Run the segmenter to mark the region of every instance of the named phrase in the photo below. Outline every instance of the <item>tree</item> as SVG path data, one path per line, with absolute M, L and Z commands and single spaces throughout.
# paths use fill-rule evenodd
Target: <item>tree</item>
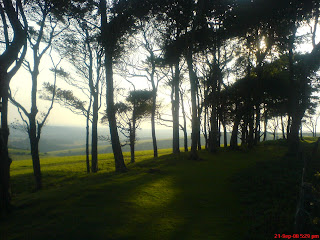
M 123 172 L 127 171 L 124 161 L 119 137 L 118 132 L 116 117 L 116 112 L 114 100 L 113 70 L 113 61 L 115 60 L 119 44 L 128 29 L 131 25 L 133 20 L 131 16 L 127 16 L 125 12 L 117 18 L 115 12 L 112 12 L 110 16 L 107 17 L 106 0 L 100 0 L 99 8 L 101 15 L 101 43 L 105 53 L 105 60 L 104 62 L 106 78 L 106 92 L 107 114 L 107 118 L 109 123 L 109 127 L 112 147 L 115 160 L 115 167 L 117 172 Z
M 0 3 L 0 13 L 4 39 L 1 39 L 1 43 L 5 43 L 0 56 L 0 89 L 1 111 L 1 121 L 0 144 L 0 216 L 6 215 L 10 210 L 10 203 L 11 199 L 10 192 L 10 168 L 11 160 L 8 154 L 8 141 L 9 131 L 7 117 L 8 119 L 8 103 L 9 85 L 10 81 L 20 67 L 26 54 L 27 46 L 27 35 L 28 23 L 25 16 L 25 11 L 23 6 L 21 0 L 13 1 L 5 0 Z
M 39 143 L 41 135 L 41 131 L 49 115 L 52 108 L 55 95 L 55 91 L 53 94 L 51 104 L 46 113 L 42 114 L 41 119 L 37 118 L 38 112 L 39 112 L 37 102 L 39 70 L 40 63 L 44 55 L 50 48 L 54 38 L 60 35 L 63 30 L 69 26 L 59 28 L 59 20 L 53 15 L 51 10 L 53 6 L 47 1 L 40 1 L 32 5 L 34 13 L 32 16 L 28 16 L 30 22 L 37 22 L 38 26 L 29 28 L 28 35 L 28 40 L 33 56 L 32 63 L 26 59 L 24 64 L 29 73 L 30 73 L 32 85 L 31 94 L 31 110 L 29 112 L 19 103 L 10 96 L 11 101 L 23 114 L 19 114 L 21 118 L 27 126 L 30 143 L 34 174 L 36 183 L 36 190 L 42 189 L 42 184 L 39 154 Z M 23 113 L 27 119 L 29 120 L 24 119 Z
M 117 65 L 119 68 L 117 73 L 126 79 L 138 78 L 146 79 L 150 83 L 153 94 L 153 105 L 151 115 L 151 129 L 154 157 L 158 157 L 158 151 L 156 135 L 156 120 L 157 98 L 159 86 L 160 82 L 168 75 L 167 70 L 163 65 L 163 50 L 161 49 L 160 42 L 161 23 L 157 22 L 153 17 L 148 22 L 144 21 L 138 21 L 137 26 L 138 34 L 130 39 L 126 45 L 127 55 L 120 58 L 120 64 Z M 137 56 L 137 52 L 141 53 Z
M 134 90 L 130 91 L 128 97 L 126 98 L 126 102 L 119 102 L 115 104 L 117 114 L 118 124 L 119 131 L 128 139 L 128 143 L 130 147 L 131 157 L 131 163 L 135 163 L 135 144 L 137 139 L 136 135 L 136 130 L 138 129 L 142 119 L 147 117 L 152 114 L 153 102 L 153 91 L 145 90 Z M 102 122 L 107 122 L 107 114 L 102 118 Z M 122 145 L 128 145 L 126 143 Z
M 90 100 L 88 105 L 86 107 L 86 102 L 81 100 L 73 94 L 73 90 L 65 90 L 46 82 L 44 85 L 44 90 L 41 96 L 42 99 L 51 101 L 50 95 L 55 94 L 55 102 L 59 103 L 61 106 L 65 107 L 75 114 L 79 115 L 83 115 L 86 119 L 86 161 L 87 173 L 90 173 L 89 147 L 89 122 L 92 121 L 92 115 L 91 111 L 92 103 L 92 98 L 90 95 Z M 69 76 L 64 70 L 60 68 L 61 69 L 55 69 L 55 74 L 60 75 L 65 78 Z
M 39 149 L 39 143 L 42 129 L 45 124 L 48 117 L 53 107 L 56 91 L 56 87 L 57 75 L 56 70 L 60 62 L 56 66 L 55 64 L 53 69 L 54 75 L 54 83 L 52 86 L 52 93 L 51 97 L 48 97 L 50 101 L 50 105 L 46 112 L 43 112 L 40 117 L 37 118 L 36 116 L 38 112 L 37 105 L 37 76 L 31 72 L 33 76 L 32 79 L 33 82 L 32 87 L 32 97 L 31 110 L 32 111 L 28 112 L 25 107 L 15 100 L 11 93 L 9 96 L 10 100 L 18 109 L 21 119 L 25 123 L 28 135 L 31 148 L 31 153 L 33 166 L 33 170 L 35 179 L 35 189 L 39 191 L 42 187 L 42 180 L 40 164 Z
M 123 158 L 121 146 L 117 129 L 116 112 L 114 100 L 113 66 L 113 64 L 119 56 L 127 36 L 135 31 L 135 23 L 137 19 L 143 19 L 151 13 L 159 11 L 158 2 L 148 1 L 140 2 L 142 1 L 132 0 L 129 1 L 121 0 L 109 5 L 111 6 L 107 12 L 106 0 L 100 0 L 99 5 L 99 11 L 101 15 L 101 43 L 104 50 L 105 58 L 104 64 L 106 73 L 106 91 L 107 113 L 108 122 L 110 132 L 112 148 L 114 153 L 116 170 L 118 172 L 123 172 L 127 171 Z
M 103 60 L 103 50 L 98 41 L 98 35 L 97 20 L 95 20 L 96 13 L 92 11 L 88 11 L 86 15 L 81 19 L 73 20 L 72 29 L 64 33 L 64 40 L 58 47 L 59 51 L 62 56 L 67 58 L 70 63 L 75 67 L 77 73 L 82 80 L 76 80 L 72 79 L 68 81 L 69 84 L 81 90 L 86 95 L 89 103 L 86 111 L 81 113 L 86 116 L 86 138 L 89 139 L 89 121 L 91 121 L 92 136 L 91 143 L 91 149 L 92 163 L 91 168 L 92 172 L 97 172 L 98 168 L 98 132 L 97 128 L 98 122 L 98 115 L 101 104 L 102 90 L 104 86 L 103 67 L 102 58 Z M 86 141 L 87 168 L 88 167 L 89 155 L 88 141 Z M 86 171 L 90 172 L 89 167 Z
M 270 1 L 255 1 L 239 3 L 238 7 L 234 9 L 234 15 L 229 18 L 226 27 L 231 34 L 241 34 L 241 32 L 251 30 L 260 25 L 266 26 L 274 32 L 274 41 L 280 52 L 288 54 L 289 61 L 288 65 L 290 82 L 289 111 L 288 137 L 289 145 L 289 152 L 296 153 L 299 148 L 299 131 L 301 124 L 301 120 L 305 112 L 307 104 L 309 100 L 310 94 L 308 87 L 312 73 L 319 68 L 318 56 L 319 52 L 319 43 L 315 44 L 315 37 L 319 15 L 319 6 L 318 1 L 310 0 L 305 1 L 289 0 L 280 2 L 272 0 Z M 297 41 L 297 30 L 304 22 L 314 18 L 315 27 L 313 27 L 313 32 L 311 41 L 314 47 L 313 50 L 302 58 L 296 58 L 295 45 Z
M 143 37 L 142 45 L 148 54 L 146 61 L 148 67 L 146 71 L 148 75 L 147 78 L 150 83 L 151 83 L 153 95 L 152 100 L 151 123 L 152 138 L 153 144 L 154 157 L 158 157 L 158 152 L 156 136 L 156 128 L 155 123 L 157 103 L 157 95 L 159 84 L 162 78 L 156 70 L 157 66 L 161 65 L 161 59 L 156 54 L 157 48 L 156 50 L 158 38 L 155 36 L 153 40 L 151 37 L 154 33 L 155 27 L 153 21 L 153 25 L 145 23 L 144 25 L 141 25 L 141 29 Z

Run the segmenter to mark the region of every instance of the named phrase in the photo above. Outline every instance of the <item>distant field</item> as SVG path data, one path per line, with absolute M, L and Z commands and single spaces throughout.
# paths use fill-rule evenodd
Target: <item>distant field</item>
M 80 155 L 84 155 L 85 153 L 85 149 L 84 147 L 82 148 L 77 148 L 65 150 L 46 152 L 50 155 L 55 156 L 65 156 Z M 153 149 L 152 140 L 138 140 L 136 144 L 135 149 L 138 151 L 150 150 Z M 162 140 L 157 140 L 158 148 L 159 149 L 167 149 L 172 147 L 172 139 L 160 139 Z M 112 153 L 112 148 L 110 144 L 106 145 L 99 144 L 98 148 L 98 152 L 103 154 L 106 153 Z M 129 146 L 125 146 L 122 148 L 124 153 L 125 152 L 129 152 L 130 150 Z M 183 146 L 183 139 L 181 139 L 181 146 Z
M 9 154 L 13 161 L 14 160 L 22 160 L 31 159 L 31 154 L 30 150 L 17 149 L 9 148 Z M 45 153 L 39 153 L 39 154 L 41 158 L 45 158 L 49 156 Z
M 267 142 L 250 151 L 227 151 L 223 149 L 214 156 L 205 151 L 200 152 L 201 161 L 196 162 L 189 160 L 189 153 L 174 155 L 170 154 L 171 150 L 160 150 L 160 157 L 154 160 L 152 151 L 137 151 L 137 163 L 129 165 L 129 153 L 124 154 L 129 170 L 126 174 L 114 174 L 114 163 L 112 154 L 99 154 L 99 172 L 95 174 L 86 174 L 85 156 L 49 157 L 41 159 L 44 189 L 39 192 L 33 193 L 34 184 L 31 161 L 25 160 L 12 162 L 12 181 L 13 203 L 16 209 L 10 218 L 0 223 L 0 239 L 30 239 L 34 240 L 51 239 L 149 239 L 175 239 L 256 240 L 273 239 L 274 233 L 293 233 L 293 223 L 301 176 L 302 162 L 284 156 L 287 149 L 283 142 Z
M 80 147 L 82 148 L 72 148 L 64 150 L 52 151 L 44 153 L 41 153 L 41 157 L 44 158 L 55 156 L 66 156 L 85 155 L 85 147 Z M 10 149 L 10 154 L 13 160 L 17 160 L 30 159 L 30 150 Z M 149 150 L 153 149 L 152 142 L 151 140 L 141 140 L 136 143 L 136 150 L 139 151 Z M 172 147 L 172 139 L 162 139 L 157 141 L 158 145 L 158 149 L 168 149 Z M 99 146 L 98 144 L 98 150 L 99 154 L 112 153 L 112 149 L 111 145 L 100 144 Z M 130 150 L 129 146 L 126 146 L 122 148 L 124 153 L 125 152 L 129 152 Z M 183 146 L 183 139 L 180 140 L 180 145 Z

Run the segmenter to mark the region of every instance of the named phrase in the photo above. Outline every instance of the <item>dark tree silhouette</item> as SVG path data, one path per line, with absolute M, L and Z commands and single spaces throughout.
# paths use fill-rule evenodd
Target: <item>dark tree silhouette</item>
M 52 109 L 55 93 L 54 91 L 51 104 L 46 113 L 42 114 L 41 119 L 37 116 L 39 112 L 37 102 L 39 71 L 40 64 L 43 57 L 50 48 L 54 39 L 55 38 L 60 35 L 63 30 L 69 26 L 59 26 L 59 20 L 52 14 L 50 2 L 44 1 L 40 1 L 31 5 L 33 12 L 32 16 L 28 16 L 28 21 L 36 21 L 40 24 L 38 29 L 30 27 L 28 31 L 28 40 L 33 56 L 32 62 L 25 60 L 24 64 L 31 76 L 32 87 L 31 92 L 31 111 L 29 112 L 19 103 L 11 97 L 10 98 L 11 102 L 28 118 L 27 122 L 21 113 L 20 116 L 27 126 L 30 142 L 32 159 L 36 186 L 36 191 L 42 188 L 41 172 L 40 168 L 39 149 L 39 143 L 42 129 Z
M 8 154 L 8 138 L 9 134 L 8 121 L 8 103 L 9 85 L 10 81 L 20 67 L 26 54 L 27 46 L 27 34 L 28 24 L 25 15 L 25 10 L 21 0 L 13 1 L 9 0 L 5 0 L 0 3 L 0 10 L 1 22 L 3 29 L 3 35 L 4 39 L 0 39 L 4 46 L 0 56 L 0 89 L 1 111 L 1 121 L 0 144 L 0 216 L 6 215 L 9 211 L 11 198 L 10 193 L 10 168 L 11 160 Z M 12 34 L 8 34 L 10 30 Z

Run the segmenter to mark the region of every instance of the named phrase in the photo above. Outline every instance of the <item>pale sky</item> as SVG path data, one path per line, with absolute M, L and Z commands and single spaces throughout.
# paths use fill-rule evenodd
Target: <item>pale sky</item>
M 10 85 L 12 93 L 15 99 L 25 107 L 27 111 L 30 111 L 31 103 L 31 99 L 30 95 L 31 91 L 31 76 L 29 72 L 22 67 L 21 68 L 11 81 Z M 86 117 L 72 113 L 71 111 L 61 106 L 55 102 L 47 121 L 47 125 L 86 126 Z M 38 89 L 41 90 L 43 82 L 48 82 L 53 83 L 54 79 L 54 74 L 47 69 L 53 67 L 49 57 L 44 57 L 40 65 L 40 72 L 39 76 Z M 57 86 L 63 89 L 72 89 L 74 94 L 85 101 L 85 95 L 79 90 L 67 84 L 61 79 L 57 79 Z M 9 123 L 11 123 L 17 119 L 20 123 L 21 119 L 16 107 L 10 103 L 9 108 Z M 145 78 L 135 78 L 131 81 L 136 85 L 136 89 L 151 89 Z M 131 85 L 118 76 L 114 76 L 116 87 L 123 87 L 127 88 Z M 38 106 L 39 112 L 47 111 L 49 105 L 49 101 L 45 101 L 38 98 Z M 60 65 L 67 71 L 76 76 L 76 73 L 72 73 L 73 69 L 72 65 L 65 62 Z M 160 93 L 158 99 L 166 105 L 170 104 L 170 96 L 167 97 Z M 150 121 L 145 121 L 142 127 L 147 128 L 151 128 Z M 104 98 L 100 111 L 103 112 L 105 108 L 105 100 Z M 116 100 L 124 97 L 115 95 Z M 165 128 L 162 126 L 157 126 L 160 128 Z M 57 58 L 56 63 L 59 62 Z M 100 124 L 101 127 L 105 126 Z M 101 113 L 99 117 L 103 115 Z

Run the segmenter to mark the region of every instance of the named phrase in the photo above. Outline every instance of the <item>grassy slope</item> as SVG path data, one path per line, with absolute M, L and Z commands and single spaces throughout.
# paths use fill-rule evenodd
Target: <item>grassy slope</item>
M 160 158 L 153 160 L 151 151 L 137 152 L 138 163 L 129 165 L 130 171 L 125 174 L 115 174 L 110 154 L 100 155 L 100 173 L 86 175 L 84 157 L 80 156 L 42 159 L 44 190 L 36 193 L 31 192 L 33 184 L 31 161 L 13 161 L 12 170 L 12 187 L 16 209 L 14 214 L 0 224 L 0 239 L 111 239 L 213 239 L 217 240 L 230 239 L 272 239 L 275 233 L 292 233 L 293 218 L 296 205 L 301 168 L 301 164 L 282 157 L 286 148 L 279 145 L 267 145 L 258 147 L 250 152 L 221 152 L 215 155 L 210 155 L 204 151 L 200 153 L 204 161 L 196 162 L 188 160 L 188 155 L 183 153 L 178 156 L 168 155 L 169 150 L 162 150 Z M 149 168 L 158 168 L 160 172 L 148 173 Z M 127 162 L 130 155 L 126 155 Z

